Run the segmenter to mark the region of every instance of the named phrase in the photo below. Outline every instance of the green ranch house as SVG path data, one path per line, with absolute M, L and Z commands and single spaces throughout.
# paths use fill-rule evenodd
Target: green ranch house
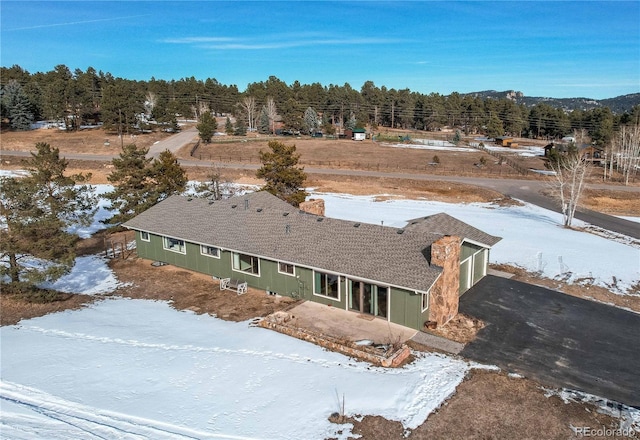
M 411 220 L 403 229 L 335 219 L 297 209 L 267 192 L 257 192 L 220 201 L 180 196 L 172 196 L 125 223 L 125 227 L 136 231 L 137 252 L 140 257 L 170 264 L 210 275 L 218 279 L 232 278 L 269 293 L 291 296 L 373 316 L 419 330 L 427 323 L 442 325 L 458 313 L 458 297 L 486 274 L 490 247 L 500 240 L 446 214 L 439 214 Z

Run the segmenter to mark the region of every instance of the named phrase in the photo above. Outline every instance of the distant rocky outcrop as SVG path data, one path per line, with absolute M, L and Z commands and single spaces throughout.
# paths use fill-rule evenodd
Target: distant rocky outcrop
M 478 97 L 484 99 L 509 99 L 519 104 L 523 104 L 528 107 L 532 107 L 540 103 L 544 103 L 557 108 L 561 108 L 567 111 L 578 110 L 588 110 L 607 107 L 614 113 L 618 114 L 630 111 L 635 106 L 640 104 L 640 93 L 629 94 L 601 100 L 580 97 L 576 98 L 527 97 L 520 91 L 509 90 L 505 91 L 486 90 L 464 94 L 461 96 L 469 96 Z

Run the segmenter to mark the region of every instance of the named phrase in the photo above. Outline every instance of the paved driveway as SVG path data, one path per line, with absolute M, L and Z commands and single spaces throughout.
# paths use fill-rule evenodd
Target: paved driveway
M 540 287 L 488 275 L 461 298 L 460 311 L 484 320 L 487 326 L 479 332 L 477 338 L 466 346 L 460 354 L 470 359 L 483 363 L 494 364 L 510 372 L 516 372 L 550 386 L 579 390 L 623 403 L 630 406 L 640 407 L 640 315 L 617 308 L 577 298 Z

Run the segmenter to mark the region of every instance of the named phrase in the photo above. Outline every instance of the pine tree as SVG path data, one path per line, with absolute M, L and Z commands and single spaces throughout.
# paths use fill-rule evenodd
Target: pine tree
M 118 211 L 105 222 L 111 224 L 119 224 L 128 220 L 152 206 L 151 199 L 154 184 L 151 178 L 151 159 L 146 157 L 148 149 L 144 148 L 138 148 L 134 143 L 124 146 L 118 158 L 113 158 L 112 163 L 114 169 L 106 179 L 115 186 L 113 191 L 106 193 L 105 197 L 111 201 L 112 208 Z
M 263 106 L 259 115 L 258 120 L 257 128 L 259 133 L 264 134 L 268 134 L 270 131 L 270 120 L 268 111 L 266 107 L 267 106 Z
M 246 136 L 247 131 L 247 127 L 243 121 L 237 119 L 234 128 L 234 135 L 239 136 Z
M 196 127 L 199 133 L 199 136 L 204 143 L 210 143 L 211 140 L 217 129 L 217 123 L 216 119 L 212 117 L 211 113 L 207 111 L 202 114 L 200 120 Z
M 305 111 L 304 116 L 304 126 L 308 134 L 313 134 L 317 129 L 319 125 L 319 122 L 317 113 L 312 107 L 308 107 Z
M 149 150 L 132 144 L 124 147 L 118 158 L 114 158 L 112 162 L 114 170 L 107 178 L 114 186 L 114 190 L 104 195 L 111 201 L 113 207 L 119 211 L 105 222 L 116 225 L 125 222 L 171 195 L 181 193 L 186 189 L 187 181 L 186 171 L 179 165 L 177 158 L 168 150 L 163 151 L 156 160 L 145 157 Z
M 24 131 L 29 130 L 34 119 L 33 114 L 31 111 L 31 104 L 21 85 L 16 80 L 11 80 L 4 89 L 3 92 L 2 99 L 6 114 L 10 121 L 11 128 L 15 130 Z
M 119 135 L 128 134 L 134 131 L 138 122 L 138 115 L 144 112 L 144 97 L 141 90 L 136 87 L 134 82 L 118 78 L 107 81 L 103 89 L 103 95 L 101 105 L 101 117 L 104 123 L 104 128 L 108 130 L 117 130 Z
M 91 187 L 85 184 L 91 176 L 81 174 L 69 176 L 65 175 L 68 162 L 60 157 L 58 148 L 52 149 L 47 143 L 37 143 L 36 147 L 37 153 L 31 153 L 31 158 L 24 162 L 26 169 L 30 172 L 29 176 L 22 178 L 0 178 L 0 221 L 6 226 L 0 230 L 0 280 L 8 279 L 12 287 L 31 290 L 34 285 L 46 281 L 53 281 L 70 271 L 73 266 L 75 258 L 75 243 L 78 237 L 67 231 L 71 226 L 89 224 L 95 212 L 96 201 Z
M 492 115 L 489 120 L 487 124 L 486 131 L 486 136 L 493 138 L 505 135 L 504 134 L 504 129 L 502 121 L 495 115 Z
M 228 135 L 233 135 L 235 130 L 233 124 L 228 116 L 227 115 L 225 126 L 225 133 Z
M 188 180 L 185 170 L 181 167 L 176 156 L 168 150 L 161 152 L 158 158 L 153 161 L 150 174 L 155 183 L 153 187 L 154 191 L 152 198 L 156 203 L 172 195 L 184 192 L 186 188 Z
M 271 151 L 263 152 L 262 149 L 259 153 L 262 166 L 257 172 L 257 177 L 264 179 L 266 183 L 263 189 L 296 207 L 306 199 L 307 193 L 301 188 L 306 180 L 306 174 L 303 168 L 298 168 L 297 165 L 299 161 L 300 155 L 296 153 L 296 149 L 295 145 L 288 146 L 281 142 L 277 141 L 270 141 L 268 145 Z

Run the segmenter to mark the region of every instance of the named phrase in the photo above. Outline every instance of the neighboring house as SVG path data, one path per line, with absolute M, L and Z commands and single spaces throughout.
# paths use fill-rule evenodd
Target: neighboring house
M 583 145 L 579 150 L 583 160 L 597 164 L 602 164 L 605 159 L 605 154 L 603 149 L 592 145 Z
M 352 140 L 359 141 L 364 141 L 366 138 L 366 130 L 362 128 L 356 128 L 352 130 Z
M 366 139 L 366 130 L 363 128 L 356 128 L 352 129 L 345 129 L 344 132 L 344 138 L 348 138 L 357 141 L 362 141 Z
M 459 295 L 486 274 L 490 246 L 501 240 L 444 214 L 412 220 L 404 229 L 329 218 L 297 209 L 267 192 L 257 192 L 220 201 L 178 196 L 172 196 L 125 223 L 125 227 L 135 230 L 138 255 L 143 258 L 160 261 L 221 278 L 233 278 L 245 281 L 251 286 L 269 292 L 317 302 L 373 316 L 416 329 L 421 329 L 429 321 L 442 325 L 457 314 Z
M 513 138 L 509 137 L 496 137 L 495 139 L 495 143 L 502 147 L 517 148 L 518 144 L 515 142 Z

